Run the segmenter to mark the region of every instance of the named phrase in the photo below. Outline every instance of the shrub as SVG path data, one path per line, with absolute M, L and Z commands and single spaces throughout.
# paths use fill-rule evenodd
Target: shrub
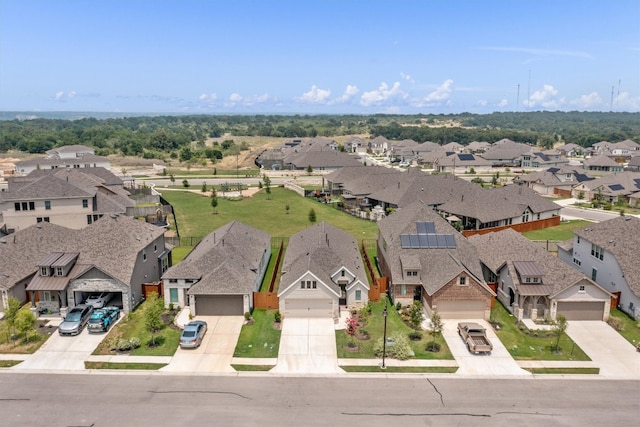
M 410 340 L 414 341 L 418 341 L 422 339 L 422 333 L 421 333 L 417 331 L 413 331 L 408 334 Z
M 402 309 L 402 306 L 400 302 L 397 302 L 395 308 L 396 306 L 396 310 L 399 311 Z
M 276 310 L 274 313 L 274 319 L 276 323 L 280 323 L 281 321 L 281 314 L 279 310 Z
M 136 337 L 132 337 L 129 341 L 130 347 L 132 350 L 140 347 L 141 343 L 140 339 Z
M 247 312 L 244 313 L 244 317 L 246 321 L 247 319 L 247 321 L 251 319 L 251 313 L 247 311 Z
M 122 338 L 120 339 L 119 339 L 116 345 L 117 350 L 122 351 L 127 351 L 131 350 L 131 344 L 130 340 L 129 340 Z
M 386 356 L 400 360 L 407 360 L 413 353 L 407 337 L 403 334 L 399 332 L 395 332 L 390 336 L 394 345 L 387 345 L 386 350 Z M 383 341 L 381 337 L 374 345 L 374 354 L 378 357 L 382 357 L 383 353 Z
M 616 318 L 612 317 L 610 317 L 607 322 L 609 325 L 617 331 L 619 331 L 623 330 L 623 322 L 620 320 Z
M 169 307 L 168 307 L 170 311 L 174 311 L 174 306 L 173 302 L 170 302 L 169 305 Z

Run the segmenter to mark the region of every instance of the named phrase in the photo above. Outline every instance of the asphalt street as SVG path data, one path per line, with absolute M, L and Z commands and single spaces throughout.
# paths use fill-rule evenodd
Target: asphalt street
M 372 378 L 362 374 L 355 378 L 252 377 L 248 374 L 231 376 L 208 376 L 148 375 L 140 372 L 131 375 L 43 374 L 14 374 L 3 372 L 0 376 L 0 406 L 3 415 L 0 424 L 8 426 L 203 426 L 207 425 L 228 426 L 386 426 L 497 426 L 530 425 L 558 426 L 605 425 L 625 426 L 638 425 L 639 381 L 608 380 L 520 379 L 516 380 L 482 379 L 452 379 L 438 376 L 394 375 Z

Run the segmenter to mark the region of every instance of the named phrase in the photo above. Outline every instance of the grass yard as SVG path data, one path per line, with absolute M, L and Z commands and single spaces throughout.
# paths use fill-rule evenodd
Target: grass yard
M 640 342 L 640 322 L 633 320 L 625 313 L 617 309 L 612 309 L 610 313 L 610 318 L 608 323 L 628 341 L 635 346 Z
M 6 321 L 0 321 L 0 354 L 31 354 L 35 353 L 56 329 L 52 328 L 49 333 L 45 328 L 37 328 L 29 333 L 28 340 L 24 333 L 20 333 L 16 331 L 15 335 L 11 336 L 8 325 Z M 23 306 L 22 310 L 30 311 L 29 310 L 28 306 Z
M 260 288 L 260 292 L 268 292 L 272 276 L 273 276 L 278 253 L 280 248 L 271 247 L 271 256 Z M 278 287 L 279 283 L 279 277 L 274 284 L 274 292 L 277 292 Z
M 158 370 L 163 367 L 168 365 L 161 363 L 127 363 L 105 362 L 96 362 L 84 361 L 85 369 L 99 369 L 122 370 Z
M 501 329 L 496 331 L 498 337 L 515 360 L 550 360 L 587 361 L 591 360 L 582 350 L 581 348 L 572 341 L 566 333 L 561 336 L 560 341 L 560 352 L 555 353 L 556 337 L 541 337 L 530 336 L 521 331 L 516 323 L 515 318 L 497 301 L 493 313 L 493 319 L 500 324 Z
M 257 371 L 264 372 L 269 371 L 275 367 L 275 365 L 256 365 L 236 364 L 232 364 L 231 366 L 237 371 Z
M 15 366 L 23 361 L 19 360 L 0 360 L 0 368 L 9 368 Z
M 360 351 L 352 351 L 347 349 L 351 337 L 346 334 L 344 330 L 336 330 L 336 341 L 338 358 L 376 359 L 374 352 L 374 346 L 377 340 L 383 338 L 384 332 L 384 318 L 382 314 L 384 307 L 384 298 L 379 302 L 370 302 L 372 308 L 372 312 L 366 324 L 365 329 L 371 337 L 367 340 L 360 340 L 353 338 Z M 427 344 L 431 342 L 432 338 L 427 331 L 422 331 L 423 338 L 419 341 L 410 341 L 410 344 L 415 354 L 414 358 L 419 359 L 454 359 L 443 337 L 440 333 L 435 341 L 440 345 L 440 352 L 431 352 L 426 350 Z M 413 330 L 404 323 L 400 316 L 393 306 L 389 305 L 388 309 L 387 324 L 387 337 L 397 331 L 408 335 Z
M 171 255 L 172 253 L 172 259 L 173 265 L 175 265 L 182 261 L 190 252 L 193 248 L 192 246 L 177 246 L 172 249 Z
M 599 368 L 522 368 L 534 374 L 553 374 L 557 375 L 562 374 L 562 375 L 567 374 L 586 374 L 599 375 Z
M 388 366 L 383 370 L 379 364 L 375 366 L 340 366 L 340 368 L 347 372 L 354 373 L 362 372 L 369 373 L 373 372 L 386 373 L 455 373 L 458 369 L 458 367 L 415 367 Z
M 530 232 L 522 233 L 523 235 L 531 240 L 541 240 L 564 241 L 573 238 L 573 231 L 577 229 L 585 227 L 593 223 L 585 220 L 571 220 L 561 223 L 560 225 L 539 230 L 535 230 Z
M 312 199 L 302 197 L 292 191 L 279 187 L 272 187 L 269 199 L 264 189 L 252 196 L 236 201 L 225 200 L 218 192 L 217 214 L 213 214 L 213 210 L 210 204 L 210 198 L 196 192 L 178 191 L 163 191 L 163 197 L 173 205 L 176 213 L 180 236 L 190 236 L 203 237 L 230 221 L 237 220 L 266 232 L 275 237 L 288 237 L 312 225 L 308 219 L 310 208 L 315 210 L 317 222 L 325 221 L 351 234 L 359 241 L 363 239 L 376 239 L 378 227 L 375 222 L 357 218 L 339 211 L 330 205 L 319 203 Z M 287 203 L 290 207 L 288 214 L 285 208 Z
M 160 343 L 154 347 L 150 347 L 151 339 L 151 333 L 146 330 L 145 323 L 144 314 L 147 302 L 143 302 L 137 309 L 124 318 L 116 325 L 115 325 L 92 354 L 97 355 L 111 355 L 115 353 L 119 339 L 129 340 L 132 338 L 138 338 L 141 344 L 139 348 L 133 350 L 128 354 L 138 356 L 172 356 L 178 347 L 181 331 L 176 328 L 165 325 L 161 331 L 156 334 L 156 343 Z
M 253 324 L 246 324 L 242 326 L 241 332 L 234 353 L 234 357 L 265 358 L 276 358 L 278 355 L 281 331 L 273 328 L 274 316 L 275 310 L 269 310 L 255 309 L 252 315 L 254 322 Z

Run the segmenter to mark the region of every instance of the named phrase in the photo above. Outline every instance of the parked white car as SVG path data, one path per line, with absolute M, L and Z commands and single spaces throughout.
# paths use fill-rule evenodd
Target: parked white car
M 112 293 L 106 292 L 96 293 L 89 295 L 85 302 L 86 305 L 90 305 L 94 308 L 102 308 L 110 301 L 112 297 Z

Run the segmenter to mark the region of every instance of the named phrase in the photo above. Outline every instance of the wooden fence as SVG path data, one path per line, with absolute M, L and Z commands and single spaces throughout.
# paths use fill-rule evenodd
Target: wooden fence
M 253 296 L 254 308 L 261 309 L 279 309 L 279 299 L 276 292 L 253 292 Z
M 461 233 L 466 237 L 485 234 L 496 231 L 500 231 L 509 228 L 511 228 L 518 232 L 522 233 L 546 228 L 560 225 L 561 220 L 561 216 L 553 216 L 555 217 L 544 219 L 531 221 L 523 223 L 515 224 L 504 226 L 488 228 L 477 230 L 465 230 Z
M 142 292 L 144 299 L 147 299 L 148 295 L 153 292 L 157 292 L 158 296 L 163 297 L 163 289 L 162 282 L 157 282 L 155 283 L 146 283 L 142 284 Z

